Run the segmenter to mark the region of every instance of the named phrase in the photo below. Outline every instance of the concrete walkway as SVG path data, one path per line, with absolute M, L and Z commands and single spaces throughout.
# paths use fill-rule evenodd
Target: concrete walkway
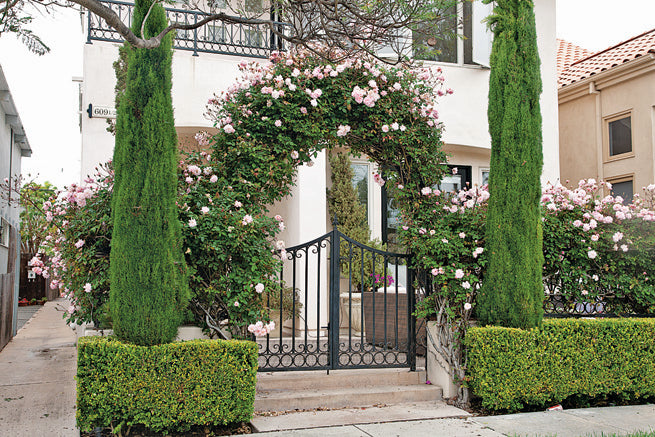
M 580 437 L 608 435 L 624 435 L 640 431 L 655 431 L 655 405 L 578 409 L 562 411 L 549 411 L 496 416 L 472 417 L 456 419 L 452 418 L 348 425 L 315 428 L 312 423 L 320 423 L 322 412 L 316 412 L 314 419 L 307 415 L 307 429 L 298 429 L 257 434 L 263 437 L 293 436 L 298 437 L 328 437 L 332 436 L 355 437 L 411 437 L 434 436 L 453 437 L 476 436 L 484 437 L 517 436 L 537 436 Z M 295 421 L 289 417 L 289 424 Z
M 31 306 L 18 307 L 17 315 L 18 317 L 17 326 L 17 330 L 20 330 L 32 317 L 36 313 L 43 307 L 39 305 L 29 305 Z
M 0 435 L 13 437 L 30 436 L 80 436 L 75 426 L 75 387 L 76 359 L 75 334 L 62 319 L 62 309 L 67 308 L 67 300 L 57 299 L 42 306 L 0 353 Z

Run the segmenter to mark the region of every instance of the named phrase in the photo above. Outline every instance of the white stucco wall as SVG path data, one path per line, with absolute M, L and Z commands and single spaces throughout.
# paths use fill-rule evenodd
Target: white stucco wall
M 446 87 L 454 89 L 454 94 L 440 99 L 438 108 L 441 120 L 445 126 L 443 141 L 450 146 L 468 146 L 489 149 L 491 144 L 488 130 L 487 113 L 490 69 L 484 67 L 438 63 L 430 63 L 442 67 L 446 81 Z M 537 30 L 537 40 L 541 63 L 541 73 L 543 90 L 540 101 L 543 128 L 542 130 L 544 163 L 542 177 L 542 184 L 559 179 L 559 144 L 556 63 L 556 0 L 535 0 L 535 11 Z M 457 162 L 450 163 L 466 165 L 462 160 L 467 151 L 461 149 Z
M 426 63 L 441 66 L 448 87 L 454 89 L 454 94 L 439 99 L 438 109 L 445 128 L 443 139 L 452 155 L 450 164 L 471 165 L 473 183 L 479 183 L 481 169 L 487 169 L 490 144 L 487 119 L 489 69 L 485 67 L 440 63 Z M 254 58 L 202 53 L 195 57 L 190 51 L 175 50 L 173 58 L 173 100 L 177 127 L 207 127 L 212 125 L 203 115 L 207 100 L 215 93 L 219 93 L 232 84 L 238 73 L 238 65 L 243 59 L 250 61 Z M 555 0 L 535 0 L 535 9 L 543 86 L 541 105 L 543 124 L 543 148 L 544 162 L 542 183 L 559 179 L 559 159 L 556 72 Z M 112 65 L 118 54 L 118 44 L 96 42 L 84 46 L 83 109 L 90 104 L 113 107 L 115 78 Z M 329 220 L 309 220 L 311 231 L 303 230 L 305 225 L 300 223 L 300 217 L 293 216 L 292 209 L 299 208 L 305 215 L 309 209 L 296 203 L 306 196 L 314 202 L 325 203 L 325 181 L 321 184 L 309 183 L 309 179 L 318 181 L 321 177 L 303 178 L 308 180 L 294 188 L 294 200 L 287 200 L 288 205 L 274 207 L 282 213 L 290 227 L 297 227 L 297 234 L 284 236 L 293 245 L 320 235 L 329 227 Z M 82 124 L 82 136 L 81 177 L 92 172 L 94 166 L 111 158 L 113 151 L 114 138 L 107 132 L 105 119 L 99 118 L 90 119 L 84 112 Z M 370 217 L 374 237 L 380 237 L 381 211 L 379 189 L 374 183 L 368 183 L 372 188 Z M 317 165 L 302 171 L 314 174 L 324 170 L 325 166 Z
M 173 57 L 173 85 L 172 90 L 175 124 L 179 127 L 191 126 L 201 128 L 213 125 L 203 115 L 207 101 L 215 93 L 220 93 L 233 83 L 238 73 L 238 64 L 243 60 L 252 61 L 252 58 L 202 53 L 195 57 L 191 51 L 175 50 Z M 93 44 L 85 44 L 84 51 L 83 82 L 83 109 L 88 109 L 88 105 L 114 107 L 115 74 L 112 65 L 118 56 L 118 44 L 93 41 Z M 108 160 L 113 156 L 114 137 L 106 131 L 107 125 L 104 118 L 90 118 L 83 112 L 82 128 L 81 178 L 91 173 L 97 164 Z

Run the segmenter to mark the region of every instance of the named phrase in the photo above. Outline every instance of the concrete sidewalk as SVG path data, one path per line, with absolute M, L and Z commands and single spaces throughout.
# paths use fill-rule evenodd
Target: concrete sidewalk
M 13 437 L 26 436 L 80 436 L 75 424 L 75 411 L 76 335 L 66 324 L 62 318 L 62 310 L 68 307 L 68 302 L 63 299 L 58 299 L 43 305 L 0 353 L 0 435 Z
M 313 423 L 320 423 L 321 412 L 315 412 L 316 418 L 307 417 L 307 428 L 257 434 L 263 437 L 293 436 L 298 437 L 328 437 L 332 436 L 355 437 L 417 437 L 428 436 L 453 437 L 476 436 L 485 437 L 516 436 L 543 436 L 574 437 L 610 435 L 624 435 L 640 431 L 655 431 L 655 405 L 631 406 L 596 408 L 513 414 L 509 415 L 459 418 L 444 418 L 440 419 L 360 424 L 314 428 Z

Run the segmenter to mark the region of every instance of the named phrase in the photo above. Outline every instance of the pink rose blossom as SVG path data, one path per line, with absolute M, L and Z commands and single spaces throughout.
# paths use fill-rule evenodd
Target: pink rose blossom
M 455 272 L 455 278 L 460 279 L 464 277 L 464 273 L 462 269 L 457 269 Z

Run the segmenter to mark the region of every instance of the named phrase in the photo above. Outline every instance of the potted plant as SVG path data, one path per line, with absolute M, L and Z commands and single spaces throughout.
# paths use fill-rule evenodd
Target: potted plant
M 299 297 L 299 290 L 291 287 L 281 285 L 273 288 L 263 294 L 263 301 L 268 310 L 270 320 L 275 322 L 276 326 L 274 330 L 269 333 L 271 337 L 280 336 L 279 330 L 281 325 L 283 335 L 293 335 L 294 324 L 293 319 L 296 319 L 295 330 L 299 330 L 299 318 L 302 307 Z
M 28 300 L 25 298 L 21 298 L 18 302 L 18 306 L 22 307 L 23 306 L 28 306 L 30 304 Z
M 47 297 L 42 297 L 38 302 L 39 305 L 43 305 L 48 301 Z
M 30 301 L 30 305 L 37 305 L 37 300 L 36 298 L 32 298 Z

